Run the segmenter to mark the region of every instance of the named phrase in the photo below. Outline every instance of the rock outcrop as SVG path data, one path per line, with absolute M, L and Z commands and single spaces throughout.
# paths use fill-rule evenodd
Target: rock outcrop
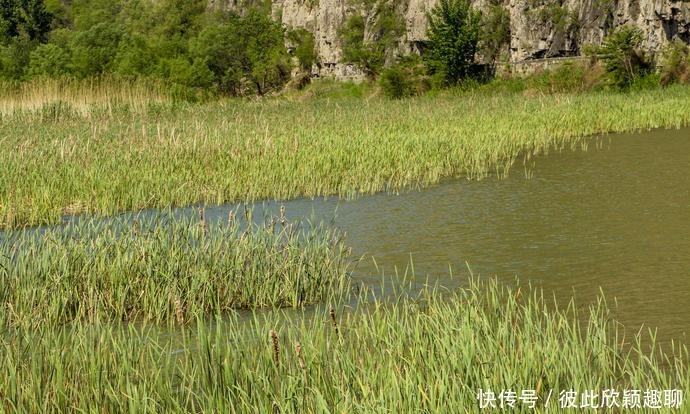
M 473 0 L 473 6 L 482 10 L 490 2 L 495 5 L 497 1 L 509 12 L 511 40 L 502 59 L 513 62 L 549 57 L 578 56 L 585 45 L 599 45 L 606 36 L 619 26 L 632 25 L 641 28 L 644 34 L 644 48 L 652 52 L 658 52 L 669 42 L 677 39 L 690 44 L 690 0 L 533 0 Z M 272 16 L 290 28 L 304 28 L 314 34 L 315 48 L 319 63 L 312 69 L 315 74 L 344 78 L 361 76 L 361 72 L 354 66 L 343 62 L 343 44 L 340 30 L 349 17 L 357 13 L 366 15 L 374 3 L 367 0 L 272 0 Z M 427 24 L 426 15 L 436 4 L 437 0 L 378 0 L 395 2 L 395 8 L 405 22 L 406 30 L 399 43 L 399 54 L 418 53 L 424 41 Z M 239 9 L 248 6 L 247 0 L 214 0 L 215 6 Z

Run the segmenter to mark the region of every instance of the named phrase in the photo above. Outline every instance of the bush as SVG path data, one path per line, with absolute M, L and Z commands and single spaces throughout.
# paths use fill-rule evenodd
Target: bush
M 387 97 L 398 99 L 415 95 L 421 95 L 427 92 L 431 87 L 431 82 L 420 56 L 416 55 L 401 57 L 395 65 L 383 71 L 382 75 L 379 81 L 379 85 Z
M 230 15 L 224 23 L 205 26 L 196 38 L 190 40 L 190 51 L 192 56 L 205 62 L 213 77 L 213 81 L 222 92 L 240 95 L 251 89 L 260 95 L 283 86 L 289 77 L 290 68 L 283 38 L 283 28 L 268 16 L 256 10 L 252 10 L 245 16 Z
M 379 81 L 379 84 L 383 91 L 385 96 L 395 99 L 399 99 L 413 95 L 412 85 L 401 68 L 397 66 L 393 66 L 384 70 Z
M 660 81 L 662 85 L 667 85 L 671 83 L 687 83 L 690 79 L 690 47 L 681 41 L 673 41 L 665 49 L 662 56 L 662 64 L 661 77 Z
M 294 45 L 293 52 L 299 63 L 300 70 L 304 72 L 310 72 L 312 67 L 317 61 L 317 55 L 315 49 L 314 35 L 306 29 L 300 28 L 288 33 L 287 39 Z
M 510 15 L 507 9 L 500 5 L 496 4 L 490 4 L 482 15 L 481 29 L 482 27 L 480 46 L 485 62 L 495 62 L 500 55 L 505 46 L 510 43 Z
M 651 59 L 640 49 L 643 38 L 643 33 L 641 29 L 635 27 L 623 26 L 617 30 L 606 39 L 601 47 L 590 49 L 587 53 L 592 54 L 604 61 L 606 70 L 606 75 L 609 81 L 610 85 L 620 89 L 626 89 L 641 78 L 651 73 L 652 67 Z
M 30 61 L 30 53 L 37 44 L 26 36 L 18 36 L 11 39 L 6 46 L 0 46 L 0 79 L 11 80 L 20 80 L 26 76 Z
M 109 70 L 117 52 L 121 35 L 121 31 L 116 27 L 108 23 L 100 23 L 93 26 L 88 30 L 76 33 L 71 44 L 72 50 L 72 62 L 74 73 L 79 76 L 84 77 L 92 76 L 101 74 Z

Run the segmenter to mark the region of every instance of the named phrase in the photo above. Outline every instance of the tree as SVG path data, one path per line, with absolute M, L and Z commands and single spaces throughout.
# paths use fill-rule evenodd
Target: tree
M 643 39 L 643 33 L 641 29 L 629 26 L 623 26 L 607 37 L 602 46 L 589 51 L 588 53 L 595 55 L 604 61 L 606 66 L 606 71 L 610 84 L 618 88 L 624 89 L 632 85 L 635 81 L 651 72 L 652 66 L 651 62 L 640 49 Z
M 345 61 L 361 66 L 369 79 L 375 79 L 380 73 L 384 65 L 392 63 L 394 59 L 394 52 L 400 37 L 404 32 L 405 26 L 403 19 L 395 9 L 394 4 L 382 2 L 369 12 L 366 20 L 362 15 L 356 14 L 349 18 L 341 32 L 343 39 L 343 56 Z
M 675 40 L 667 45 L 663 52 L 662 59 L 661 84 L 665 85 L 676 82 L 679 83 L 687 83 L 690 79 L 690 46 L 679 40 Z
M 500 54 L 505 45 L 509 43 L 511 34 L 510 29 L 510 16 L 507 10 L 499 4 L 491 4 L 486 7 L 486 11 L 482 16 L 481 48 L 481 52 L 486 62 L 494 63 Z
M 190 49 L 192 57 L 204 61 L 214 76 L 214 81 L 220 91 L 237 95 L 243 94 L 249 85 L 260 95 L 283 85 L 289 76 L 289 69 L 288 57 L 283 40 L 284 32 L 282 27 L 261 11 L 253 9 L 244 17 L 233 15 L 229 16 L 224 23 L 208 25 L 202 29 L 198 36 L 190 41 Z
M 30 75 L 45 75 L 55 77 L 64 76 L 70 74 L 70 69 L 71 57 L 68 51 L 53 43 L 42 44 L 35 48 L 30 54 Z
M 72 67 L 75 74 L 82 77 L 86 77 L 100 74 L 110 70 L 113 61 L 117 53 L 119 44 L 122 34 L 120 28 L 106 23 L 99 23 L 84 31 L 77 32 L 71 42 L 72 58 Z
M 288 32 L 287 38 L 293 46 L 293 52 L 299 63 L 300 70 L 304 72 L 310 72 L 313 64 L 317 63 L 317 57 L 315 47 L 314 35 L 309 31 L 303 28 L 299 28 Z
M 447 84 L 455 84 L 468 76 L 475 59 L 480 32 L 481 15 L 479 11 L 470 8 L 470 0 L 442 0 L 427 14 L 428 26 L 427 33 L 428 40 L 425 45 L 423 59 L 431 74 L 442 77 Z
M 8 44 L 12 38 L 25 35 L 28 40 L 44 42 L 51 25 L 52 15 L 46 9 L 43 0 L 0 0 L 0 44 Z

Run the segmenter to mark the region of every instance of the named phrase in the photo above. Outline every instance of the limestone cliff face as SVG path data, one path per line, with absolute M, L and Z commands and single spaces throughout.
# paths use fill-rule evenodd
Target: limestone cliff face
M 509 9 L 511 20 L 511 34 L 510 57 L 511 61 L 520 61 L 525 59 L 579 54 L 582 46 L 589 44 L 599 45 L 606 36 L 617 27 L 628 24 L 643 29 L 645 39 L 642 47 L 655 53 L 670 41 L 676 39 L 690 43 L 690 1 L 668 0 L 563 0 L 560 4 L 551 0 L 541 4 L 534 0 L 510 0 Z M 561 21 L 557 12 L 559 8 L 565 12 Z
M 498 0 L 509 13 L 511 38 L 503 59 L 515 62 L 537 58 L 580 55 L 582 46 L 590 44 L 599 45 L 603 39 L 617 27 L 624 25 L 633 25 L 643 30 L 645 39 L 643 47 L 652 52 L 657 52 L 670 41 L 678 39 L 690 44 L 690 0 Z M 303 28 L 313 33 L 319 62 L 314 72 L 325 76 L 333 75 L 343 78 L 358 76 L 361 72 L 354 66 L 343 63 L 340 29 L 349 17 L 357 13 L 367 17 L 368 12 L 365 0 L 273 0 L 272 7 L 273 18 L 281 21 L 289 28 Z M 426 13 L 432 9 L 438 0 L 378 0 L 395 2 L 395 8 L 405 21 L 406 31 L 400 40 L 399 54 L 417 53 L 424 39 L 427 26 Z M 225 2 L 225 7 L 242 8 L 248 0 L 216 0 Z M 483 10 L 490 1 L 496 4 L 495 0 L 473 0 L 473 6 Z

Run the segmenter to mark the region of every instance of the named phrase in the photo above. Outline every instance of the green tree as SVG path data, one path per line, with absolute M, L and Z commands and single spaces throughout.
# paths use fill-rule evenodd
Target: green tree
M 139 33 L 131 32 L 123 36 L 118 45 L 117 53 L 114 58 L 112 68 L 113 72 L 124 75 L 150 75 L 158 63 L 158 57 L 155 52 L 148 43 L 146 36 Z
M 30 54 L 30 69 L 29 71 L 31 75 L 44 75 L 54 77 L 69 75 L 71 71 L 71 55 L 68 51 L 53 43 L 46 44 L 42 44 L 35 48 Z
M 74 74 L 78 76 L 85 77 L 101 74 L 111 69 L 111 65 L 117 53 L 120 39 L 122 34 L 120 28 L 106 23 L 99 23 L 85 31 L 77 32 L 74 37 L 71 43 L 72 57 L 72 66 Z
M 86 31 L 98 24 L 112 24 L 117 22 L 119 14 L 123 7 L 124 2 L 121 0 L 74 0 L 70 6 L 74 24 L 74 28 L 79 31 Z
M 158 5 L 152 17 L 154 21 L 158 22 L 156 32 L 157 35 L 168 37 L 180 37 L 186 39 L 190 38 L 198 34 L 202 27 L 202 18 L 206 10 L 208 2 L 205 0 L 163 0 L 156 3 Z
M 486 62 L 495 62 L 504 46 L 509 43 L 511 34 L 510 29 L 510 16 L 507 10 L 499 4 L 491 4 L 486 7 L 485 13 L 482 13 L 481 29 L 480 48 Z
M 448 84 L 455 84 L 469 75 L 475 59 L 480 32 L 481 15 L 479 11 L 470 8 L 470 0 L 442 0 L 426 15 L 429 24 L 423 59 L 432 75 L 439 76 Z
M 679 40 L 675 40 L 667 45 L 664 49 L 662 57 L 661 84 L 666 85 L 672 83 L 687 83 L 690 79 L 690 46 Z
M 11 38 L 5 46 L 0 46 L 0 79 L 20 80 L 26 76 L 30 60 L 30 53 L 36 47 L 36 42 L 29 39 L 28 35 L 20 35 Z
M 28 40 L 35 41 L 44 42 L 50 29 L 52 19 L 52 15 L 47 11 L 43 0 L 0 0 L 0 44 L 8 44 L 13 37 L 26 36 Z
M 313 64 L 317 63 L 317 56 L 315 50 L 314 36 L 311 32 L 302 28 L 301 28 L 288 32 L 288 39 L 293 45 L 294 56 L 298 59 L 300 71 L 309 72 Z
M 190 49 L 192 57 L 203 60 L 214 75 L 214 81 L 220 91 L 237 95 L 243 94 L 249 86 L 260 95 L 283 85 L 288 79 L 290 70 L 287 52 L 283 41 L 284 31 L 280 24 L 273 21 L 264 12 L 253 9 L 243 17 L 232 15 L 222 24 L 209 25 L 203 28 L 197 37 L 190 41 Z
M 393 3 L 377 3 L 376 7 L 369 12 L 366 20 L 361 14 L 355 14 L 349 18 L 341 31 L 343 39 L 343 57 L 346 62 L 357 64 L 362 68 L 369 79 L 376 79 L 386 63 L 390 64 L 394 61 L 397 44 L 405 29 L 405 25 L 403 19 L 395 9 Z
M 606 38 L 601 47 L 591 49 L 587 53 L 595 55 L 605 62 L 606 74 L 609 81 L 612 86 L 622 89 L 627 88 L 639 79 L 650 73 L 652 68 L 652 63 L 640 48 L 643 40 L 643 33 L 641 29 L 629 26 L 623 26 Z

